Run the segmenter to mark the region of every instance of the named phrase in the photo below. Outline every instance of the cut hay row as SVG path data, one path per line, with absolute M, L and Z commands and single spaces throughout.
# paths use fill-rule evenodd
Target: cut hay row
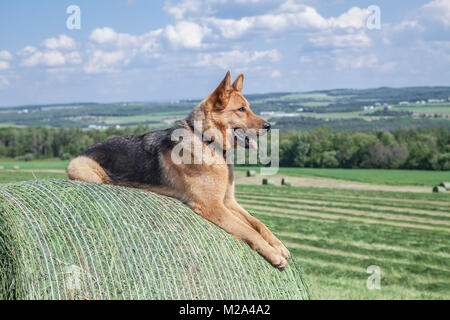
M 411 222 L 407 223 L 403 222 L 393 222 L 387 219 L 379 218 L 371 218 L 371 219 L 354 215 L 344 214 L 329 213 L 306 211 L 283 208 L 279 208 L 273 205 L 271 209 L 268 209 L 264 206 L 250 205 L 252 206 L 245 206 L 251 211 L 257 211 L 264 214 L 274 215 L 287 218 L 294 219 L 297 217 L 312 217 L 333 220 L 342 220 L 372 224 L 388 225 L 391 226 L 405 228 L 412 228 L 449 233 L 450 229 L 443 227 L 437 227 L 420 223 Z M 246 202 L 241 201 L 242 205 Z
M 304 249 L 302 245 L 295 247 L 294 246 L 290 247 L 290 250 L 311 261 L 316 261 L 318 265 L 328 262 L 339 263 L 341 270 L 350 270 L 355 267 L 366 268 L 371 265 L 376 265 L 384 269 L 386 273 L 384 280 L 385 283 L 394 283 L 406 287 L 411 286 L 416 287 L 422 287 L 433 284 L 439 285 L 441 286 L 440 291 L 444 292 L 450 288 L 445 282 L 449 279 L 449 272 L 440 270 L 423 267 L 417 268 L 417 266 L 406 264 L 391 263 L 388 261 L 381 261 L 373 259 L 361 259 L 348 256 L 334 255 L 329 252 L 321 252 L 316 250 Z M 403 279 L 405 274 L 411 273 L 411 270 L 421 270 L 421 272 L 414 273 L 414 279 Z M 361 277 L 360 273 L 353 276 Z M 440 290 L 435 287 L 435 291 Z
M 450 221 L 448 217 L 413 214 L 405 212 L 399 213 L 394 211 L 384 210 L 373 210 L 362 208 L 357 208 L 333 206 L 332 204 L 321 205 L 313 204 L 297 204 L 293 202 L 276 201 L 276 205 L 273 205 L 270 199 L 259 200 L 261 199 L 238 198 L 242 203 L 251 206 L 255 204 L 267 204 L 271 207 L 275 207 L 281 209 L 298 209 L 302 211 L 304 210 L 312 212 L 336 214 L 346 216 L 359 216 L 380 219 L 384 221 L 388 221 L 411 222 L 424 225 L 435 225 L 450 226 Z
M 282 197 L 279 195 L 271 195 L 248 193 L 238 193 L 235 195 L 241 199 L 269 199 L 272 201 L 281 201 L 289 203 L 289 202 L 301 204 L 323 206 L 331 205 L 336 208 L 349 208 L 369 210 L 373 210 L 382 212 L 386 212 L 411 214 L 419 216 L 427 216 L 446 217 L 450 218 L 450 210 L 446 208 L 433 208 L 433 210 L 429 210 L 419 209 L 413 206 L 406 206 L 394 205 L 387 203 L 382 199 L 369 201 L 348 200 L 340 199 L 338 200 L 322 198 L 318 200 L 309 198 Z
M 296 241 L 299 243 L 311 244 L 320 248 L 336 248 L 341 250 L 365 254 L 377 257 L 412 258 L 416 261 L 426 262 L 427 263 L 438 263 L 444 266 L 447 264 L 450 258 L 450 253 L 442 252 L 425 252 L 404 247 L 375 243 L 370 243 L 362 241 L 345 241 L 333 239 L 322 239 L 316 236 L 307 235 L 298 233 L 286 232 L 279 232 L 278 235 L 283 239 L 290 239 L 290 241 Z
M 283 232 L 297 233 L 303 235 L 317 234 L 329 241 L 335 241 L 352 242 L 367 238 L 366 242 L 389 246 L 419 249 L 424 252 L 435 255 L 450 254 L 450 244 L 445 232 L 424 229 L 408 228 L 399 228 L 398 226 L 385 224 L 368 224 L 358 221 L 352 221 L 341 219 L 329 219 L 310 216 L 271 212 L 267 210 L 251 210 L 250 212 L 259 217 L 269 225 L 274 228 L 281 228 L 283 225 Z M 410 243 L 415 239 L 421 239 L 421 241 L 413 246 Z M 326 240 L 323 245 L 327 245 Z
M 402 299 L 411 298 L 411 292 L 416 292 L 417 295 L 431 295 L 436 299 L 442 299 L 448 296 L 449 289 L 445 277 L 436 278 L 434 275 L 411 275 L 408 271 L 408 267 L 392 270 L 389 266 L 381 266 L 383 271 L 381 279 L 381 292 L 377 292 L 382 295 L 378 298 Z M 314 256 L 305 256 L 303 262 L 304 268 L 308 270 L 315 270 L 313 278 L 320 278 L 326 280 L 319 284 L 317 280 L 313 282 L 312 289 L 320 293 L 318 298 L 325 298 L 330 297 L 330 293 L 324 294 L 323 287 L 330 289 L 330 283 L 337 278 L 337 286 L 332 289 L 341 292 L 345 282 L 353 282 L 353 292 L 360 290 L 366 295 L 371 293 L 366 286 L 367 277 L 371 275 L 367 271 L 367 265 L 358 265 L 354 261 L 344 264 L 337 261 L 333 262 L 326 258 L 326 254 Z M 292 248 L 292 252 L 300 256 L 304 256 L 307 252 L 300 249 Z M 405 278 L 404 274 L 409 274 L 410 278 Z M 353 298 L 354 299 L 361 299 L 361 296 Z M 396 274 L 391 273 L 393 270 Z
M 376 199 L 384 198 L 389 199 L 394 199 L 402 201 L 409 200 L 415 203 L 420 202 L 424 203 L 439 204 L 445 206 L 450 205 L 450 194 L 438 194 L 426 193 L 404 192 L 382 191 L 353 190 L 349 189 L 332 188 L 312 187 L 300 187 L 298 186 L 290 188 L 282 188 L 270 186 L 263 186 L 263 187 L 251 185 L 237 185 L 237 191 L 269 193 L 277 194 L 282 193 L 288 195 L 301 195 L 305 197 L 312 196 L 317 196 L 317 195 L 329 197 L 352 197 Z
M 443 212 L 408 209 L 377 205 L 372 205 L 348 204 L 323 201 L 313 200 L 302 200 L 287 199 L 279 197 L 263 197 L 252 195 L 245 195 L 239 194 L 238 198 L 244 201 L 274 202 L 286 204 L 293 204 L 302 209 L 307 209 L 324 208 L 336 210 L 336 212 L 349 210 L 353 210 L 355 212 L 361 212 L 361 211 L 385 214 L 392 214 L 402 218 L 402 214 L 406 217 L 432 219 L 443 219 L 446 223 L 450 223 L 450 213 Z
M 311 207 L 301 206 L 279 203 L 270 205 L 271 210 L 276 209 L 280 212 L 301 215 L 308 215 L 333 219 L 343 219 L 371 223 L 375 223 L 395 225 L 401 227 L 412 227 L 450 232 L 450 228 L 448 227 L 450 223 L 446 221 L 427 219 L 414 218 L 410 217 L 383 214 L 350 210 L 336 209 L 329 208 L 323 209 L 318 209 L 318 207 Z M 257 209 L 262 210 L 267 207 L 262 206 L 260 201 L 241 200 L 240 202 L 247 207 L 251 209 Z M 436 227 L 437 225 L 441 227 Z
M 245 244 L 200 217 L 176 200 L 140 190 L 66 181 L 43 181 L 0 185 L 0 299 L 305 299 L 309 297 L 309 292 L 296 263 L 292 260 L 289 267 L 282 272 L 278 271 Z
M 346 196 L 321 195 L 283 192 L 247 192 L 240 191 L 236 192 L 236 196 L 255 196 L 255 195 L 268 198 L 282 197 L 283 199 L 287 199 L 303 201 L 319 201 L 357 205 L 359 204 L 364 205 L 381 205 L 394 208 L 407 209 L 411 209 L 415 210 L 418 209 L 430 212 L 437 211 L 446 213 L 450 215 L 450 204 L 445 204 L 437 202 L 415 202 L 411 200 L 397 199 L 398 200 L 386 199 L 377 197 L 367 198 L 369 197 Z
M 289 203 L 301 205 L 308 205 L 316 207 L 329 207 L 341 209 L 356 209 L 362 211 L 367 211 L 383 213 L 402 214 L 425 218 L 431 218 L 438 217 L 450 220 L 450 213 L 445 212 L 421 210 L 417 209 L 403 208 L 394 207 L 383 205 L 383 201 L 381 200 L 376 204 L 363 204 L 344 202 L 339 202 L 319 200 L 298 199 L 298 200 L 288 198 L 276 197 L 267 197 L 256 195 L 244 195 L 241 194 L 237 195 L 239 199 L 247 200 L 270 201 L 274 201 L 282 203 Z
M 403 265 L 404 266 L 408 266 L 412 268 L 418 268 L 423 267 L 440 272 L 446 277 L 450 277 L 450 268 L 440 265 L 436 265 L 423 263 L 419 264 L 412 261 L 402 259 L 379 257 L 375 257 L 372 255 L 366 255 L 349 251 L 338 250 L 335 248 L 324 248 L 316 246 L 309 245 L 290 242 L 286 242 L 286 246 L 289 248 L 293 248 L 300 249 L 304 251 L 309 251 L 318 252 L 326 254 L 357 259 L 359 260 L 366 261 L 370 260 L 373 263 L 378 265 L 383 263 Z

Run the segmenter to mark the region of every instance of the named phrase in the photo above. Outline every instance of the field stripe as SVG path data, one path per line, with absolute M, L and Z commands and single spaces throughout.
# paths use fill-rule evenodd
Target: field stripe
M 344 206 L 340 203 L 336 204 L 334 200 L 328 201 L 301 199 L 286 198 L 276 197 L 245 194 L 245 195 L 238 193 L 237 197 L 241 199 L 246 199 L 253 200 L 251 199 L 267 201 L 268 199 L 278 201 L 289 203 L 302 204 L 306 204 L 332 206 L 340 208 L 356 208 L 379 211 L 382 212 L 381 208 L 382 209 L 386 209 L 388 211 L 414 214 L 424 216 L 430 216 L 445 217 L 450 219 L 450 213 L 414 209 L 394 207 L 383 205 L 377 205 L 369 204 L 371 205 L 349 203 L 348 201 L 344 202 L 348 205 Z M 380 202 L 384 203 L 380 198 Z
M 439 202 L 416 203 L 412 200 L 406 199 L 397 199 L 393 201 L 394 199 L 375 197 L 342 196 L 330 195 L 324 195 L 304 193 L 273 192 L 263 193 L 265 192 L 246 192 L 238 191 L 235 195 L 242 196 L 254 196 L 271 197 L 282 196 L 283 199 L 289 199 L 305 201 L 308 200 L 318 201 L 348 203 L 350 199 L 353 204 L 363 204 L 376 205 L 381 202 L 383 205 L 403 209 L 421 210 L 419 208 L 424 208 L 423 210 L 428 212 L 439 211 L 450 214 L 450 203 L 442 203 L 445 207 L 436 206 Z
M 287 208 L 311 210 L 316 212 L 333 213 L 339 213 L 352 215 L 373 217 L 387 219 L 387 220 L 404 221 L 415 222 L 423 224 L 440 225 L 446 225 L 450 226 L 450 220 L 439 220 L 434 217 L 420 217 L 413 215 L 405 215 L 389 212 L 365 210 L 358 210 L 343 208 L 336 208 L 331 202 L 325 206 L 317 205 L 309 205 L 295 204 L 298 202 L 290 201 L 285 201 L 279 200 L 275 206 L 271 201 L 273 199 L 260 199 L 255 200 L 247 198 L 238 198 L 241 203 L 250 205 L 255 204 L 263 204 L 267 203 L 271 206 L 274 206 L 280 208 Z
M 307 245 L 303 245 L 296 243 L 289 242 L 285 242 L 285 245 L 292 248 L 302 249 L 302 250 L 318 252 L 324 253 L 330 255 L 335 255 L 345 257 L 351 257 L 360 260 L 366 260 L 377 261 L 385 263 L 395 264 L 399 264 L 407 266 L 414 266 L 419 267 L 423 266 L 440 271 L 446 272 L 450 274 L 450 269 L 444 268 L 440 266 L 429 264 L 424 263 L 420 264 L 412 263 L 410 261 L 399 259 L 385 259 L 377 257 L 365 255 L 357 253 L 348 252 L 334 249 L 326 249 L 319 247 Z
M 437 197 L 438 195 L 430 193 L 413 193 L 414 197 L 407 193 L 383 192 L 379 192 L 363 193 L 357 190 L 333 189 L 331 186 L 330 189 L 310 187 L 311 188 L 286 187 L 276 186 L 269 189 L 265 186 L 243 185 L 236 185 L 236 192 L 250 192 L 262 194 L 270 194 L 293 195 L 297 196 L 302 195 L 310 197 L 310 196 L 333 197 L 339 197 L 345 199 L 360 199 L 365 200 L 380 199 L 397 202 L 404 203 L 404 202 L 428 205 L 428 204 L 435 205 L 441 205 L 447 208 L 450 204 L 450 197 L 440 197 L 437 199 L 428 199 L 431 197 Z M 418 199 L 418 196 L 423 196 L 427 199 Z M 394 195 L 400 197 L 396 198 L 393 198 Z
M 374 218 L 380 218 L 385 219 L 387 221 L 415 222 L 422 226 L 427 226 L 427 224 L 434 225 L 443 225 L 450 226 L 450 221 L 436 220 L 404 216 L 400 215 L 384 214 L 372 212 L 367 212 L 359 211 L 348 209 L 336 209 L 328 207 L 321 207 L 298 205 L 292 205 L 282 203 L 284 204 L 271 204 L 271 206 L 277 208 L 285 210 L 294 209 L 311 210 L 314 212 L 322 213 L 341 214 L 346 214 L 340 216 L 344 217 L 348 217 L 346 215 L 356 216 L 360 216 Z M 240 203 L 248 205 L 252 207 L 256 204 L 256 205 L 261 204 L 261 201 L 245 200 L 241 200 Z M 450 232 L 450 228 L 446 230 Z
M 369 243 L 361 241 L 345 241 L 336 239 L 334 240 L 324 239 L 317 236 L 312 236 L 304 234 L 299 233 L 285 232 L 278 232 L 275 234 L 281 238 L 289 238 L 299 240 L 303 240 L 318 241 L 324 242 L 332 246 L 338 244 L 344 246 L 353 247 L 357 247 L 362 249 L 371 250 L 382 250 L 386 251 L 389 250 L 394 252 L 403 253 L 408 253 L 416 255 L 431 256 L 448 259 L 450 259 L 450 255 L 443 252 L 427 252 L 411 249 L 404 247 L 394 246 L 383 244 L 373 243 Z M 446 262 L 450 264 L 450 260 Z
M 267 210 L 267 207 L 261 206 L 252 205 L 251 208 L 253 209 L 260 210 L 260 212 L 271 212 L 276 214 L 281 212 L 295 215 L 304 216 L 308 216 L 324 218 L 335 220 L 343 219 L 343 220 L 360 222 L 372 224 L 380 224 L 393 226 L 397 227 L 412 228 L 427 230 L 450 232 L 450 229 L 429 226 L 416 224 L 406 223 L 397 223 L 388 221 L 380 220 L 376 220 L 356 217 L 352 217 L 333 214 L 320 213 L 314 212 L 304 211 L 285 209 L 277 209 L 277 211 Z
M 364 261 L 354 257 L 335 255 L 329 253 L 312 250 L 308 248 L 305 249 L 301 247 L 290 247 L 292 252 L 294 253 L 298 261 L 308 260 L 314 263 L 314 261 L 322 262 L 321 265 L 334 264 L 338 264 L 342 266 L 341 269 L 346 269 L 360 273 L 355 268 L 363 268 L 365 274 L 364 279 L 367 279 L 368 275 L 364 269 L 373 264 L 378 265 L 381 269 L 383 278 L 385 282 L 395 283 L 406 288 L 411 287 L 422 287 L 430 285 L 430 280 L 437 284 L 440 284 L 447 288 L 449 287 L 448 281 L 448 271 L 444 271 L 427 268 L 424 267 L 416 268 L 410 265 L 396 264 L 389 264 L 383 261 L 375 261 L 375 259 L 368 259 Z M 410 279 L 404 279 L 404 274 L 410 274 Z M 346 275 L 352 277 L 356 278 L 355 275 Z M 448 289 L 440 289 L 443 291 Z

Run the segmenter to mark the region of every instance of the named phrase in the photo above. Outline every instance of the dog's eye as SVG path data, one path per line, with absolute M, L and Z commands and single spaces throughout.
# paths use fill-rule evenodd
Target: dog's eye
M 246 107 L 244 106 L 240 108 L 237 110 L 240 112 L 246 112 Z

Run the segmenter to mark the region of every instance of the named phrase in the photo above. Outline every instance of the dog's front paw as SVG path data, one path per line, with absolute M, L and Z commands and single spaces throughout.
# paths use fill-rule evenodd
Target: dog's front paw
M 280 258 L 278 263 L 277 263 L 273 265 L 279 269 L 284 269 L 288 264 L 287 259 L 281 256 L 278 258 Z
M 269 254 L 264 255 L 267 260 L 274 266 L 280 269 L 282 269 L 288 265 L 287 259 L 283 257 L 277 249 L 271 246 L 269 246 Z
M 281 256 L 285 258 L 286 259 L 288 259 L 291 255 L 289 251 L 284 245 L 281 241 L 277 240 L 272 246 L 280 252 Z

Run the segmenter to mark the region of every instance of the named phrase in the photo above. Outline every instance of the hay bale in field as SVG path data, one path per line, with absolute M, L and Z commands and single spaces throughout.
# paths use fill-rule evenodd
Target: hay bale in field
M 290 265 L 283 271 L 277 270 L 244 243 L 235 239 L 224 231 L 197 215 L 177 200 L 141 190 L 69 181 L 51 180 L 0 185 L 0 299 L 309 299 L 309 292 L 297 264 L 291 258 Z
M 281 184 L 287 186 L 292 186 L 292 185 L 291 181 L 287 178 L 282 178 Z
M 246 176 L 249 177 L 255 177 L 256 175 L 256 171 L 254 170 L 247 170 Z
M 274 180 L 266 178 L 265 177 L 262 181 L 262 184 L 265 185 L 275 185 L 275 184 Z
M 13 168 L 15 170 L 19 170 L 20 168 L 20 166 L 18 165 L 14 165 Z
M 433 188 L 433 192 L 436 193 L 441 193 L 446 192 L 446 188 L 445 188 L 441 186 L 436 186 Z
M 448 191 L 450 191 L 450 182 L 443 182 L 438 186 L 440 186 L 444 188 Z
M 3 170 L 4 168 L 4 166 L 0 165 L 0 170 Z

